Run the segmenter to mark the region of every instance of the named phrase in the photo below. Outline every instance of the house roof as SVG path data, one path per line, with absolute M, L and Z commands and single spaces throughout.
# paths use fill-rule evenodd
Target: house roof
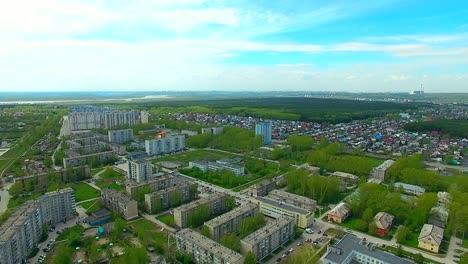
M 418 239 L 420 241 L 440 246 L 442 242 L 443 237 L 444 229 L 441 228 L 433 225 L 427 224 L 425 224 L 422 229 Z
M 388 229 L 392 226 L 394 218 L 394 216 L 385 212 L 379 212 L 375 215 L 374 220 L 375 223 L 377 228 L 386 230 Z
M 335 215 L 339 217 L 342 217 L 346 215 L 351 211 L 351 207 L 347 204 L 343 202 L 341 202 L 328 213 L 334 215 Z

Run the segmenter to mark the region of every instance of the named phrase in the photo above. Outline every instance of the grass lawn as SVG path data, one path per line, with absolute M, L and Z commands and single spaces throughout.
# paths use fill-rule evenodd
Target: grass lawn
M 57 236 L 56 241 L 66 240 L 72 237 L 80 236 L 85 230 L 81 225 L 77 225 L 72 227 L 67 230 L 63 231 L 62 233 Z
M 167 242 L 167 234 L 160 231 L 160 228 L 154 223 L 148 220 L 144 219 L 139 219 L 129 224 L 133 227 L 135 232 L 140 240 L 143 244 L 143 245 L 147 245 L 151 244 L 152 245 L 161 244 L 165 245 Z
M 403 243 L 402 243 L 403 245 L 415 248 L 418 248 L 418 240 L 419 234 L 414 232 L 411 232 L 408 236 L 407 240 Z
M 87 200 L 94 198 L 96 198 L 100 196 L 100 191 L 92 187 L 85 183 L 81 182 L 77 182 L 75 183 L 71 183 L 69 186 L 75 190 L 75 196 L 76 202 Z
M 161 161 L 182 162 L 182 167 L 188 166 L 190 161 L 197 160 L 206 160 L 206 159 L 214 161 L 218 159 L 225 158 L 231 158 L 236 157 L 236 155 L 222 152 L 202 149 L 197 149 L 199 150 L 188 151 L 181 153 L 173 155 L 157 158 L 152 160 L 152 163 L 155 164 Z
M 88 201 L 79 203 L 76 205 L 79 205 L 83 207 L 85 209 L 86 209 L 90 208 L 93 204 L 97 202 L 97 200 L 91 200 L 93 201 Z
M 463 242 L 462 247 L 467 248 L 468 248 L 468 239 L 464 239 Z
M 157 217 L 156 218 L 156 219 L 162 222 L 171 227 L 176 227 L 174 222 L 174 218 L 172 214 L 163 214 L 165 215 L 161 215 Z
M 100 180 L 95 182 L 96 185 L 101 188 L 111 188 L 117 191 L 121 191 L 125 189 L 126 188 L 122 185 L 119 185 L 115 183 L 115 182 L 111 180 L 112 181 L 106 180 Z
M 11 198 L 8 202 L 7 208 L 15 208 L 21 205 L 26 201 L 36 199 L 42 195 L 40 192 L 37 192 L 33 193 L 31 195 L 19 196 L 16 198 Z

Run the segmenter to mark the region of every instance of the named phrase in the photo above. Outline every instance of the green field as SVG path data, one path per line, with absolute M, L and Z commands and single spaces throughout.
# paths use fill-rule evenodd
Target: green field
M 78 183 L 73 183 L 69 184 L 69 187 L 73 188 L 75 191 L 75 196 L 76 202 L 84 201 L 87 200 L 99 197 L 100 195 L 100 191 L 92 187 L 85 183 L 81 182 L 76 182 Z
M 176 227 L 174 220 L 174 216 L 171 214 L 163 214 L 165 215 L 161 215 L 157 217 L 156 218 L 156 219 L 162 222 L 171 227 Z

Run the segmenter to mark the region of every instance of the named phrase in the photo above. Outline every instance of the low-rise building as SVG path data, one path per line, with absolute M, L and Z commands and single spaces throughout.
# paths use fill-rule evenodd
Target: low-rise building
M 317 202 L 314 200 L 307 197 L 306 197 L 291 193 L 281 190 L 273 190 L 268 194 L 268 198 L 269 198 L 282 202 L 313 212 L 315 212 L 317 207 Z
M 195 263 L 208 264 L 208 263 L 217 264 L 243 264 L 245 260 L 244 256 L 202 235 L 188 228 L 185 228 L 176 233 L 176 241 L 177 249 L 192 255 Z
M 250 217 L 256 214 L 259 210 L 258 204 L 250 203 L 245 204 L 215 218 L 205 223 L 205 227 L 206 225 L 210 231 L 211 236 L 214 240 L 219 241 L 220 237 L 224 234 L 229 233 L 234 233 L 239 231 L 239 225 L 245 218 Z
M 119 144 L 127 142 L 133 140 L 133 129 L 120 129 L 118 130 L 109 130 L 108 133 L 108 141 L 110 142 Z
M 245 255 L 249 252 L 253 252 L 259 261 L 265 258 L 281 246 L 285 244 L 293 237 L 294 233 L 294 218 L 284 215 L 266 224 L 265 226 L 251 234 L 241 240 L 241 253 Z
M 296 225 L 302 228 L 306 228 L 313 225 L 314 220 L 314 216 L 313 212 L 291 205 L 264 197 L 258 197 L 252 201 L 260 206 L 260 211 L 265 215 L 274 218 L 279 218 L 284 215 L 289 216 L 293 218 Z
M 442 243 L 444 233 L 444 229 L 441 228 L 437 226 L 429 224 L 424 224 L 423 228 L 422 229 L 418 238 L 418 247 L 432 252 L 438 253 L 441 245 Z
M 302 168 L 307 170 L 311 173 L 310 174 L 314 175 L 318 175 L 320 172 L 320 168 L 318 167 L 312 166 L 309 164 L 307 163 L 305 163 L 301 165 L 297 168 Z
M 143 159 L 139 159 L 137 160 L 129 160 L 128 163 L 129 166 L 128 171 L 127 178 L 134 181 L 139 182 L 150 180 L 152 177 L 153 179 L 152 165 L 150 161 L 147 161 Z
M 149 140 L 145 140 L 145 150 L 148 156 L 153 156 L 175 152 L 177 152 L 185 149 L 185 135 L 179 134 L 175 134 L 173 135 L 168 135 L 157 139 Z
M 385 174 L 388 169 L 394 162 L 393 160 L 386 160 L 381 164 L 373 169 L 371 178 L 373 178 L 381 181 L 382 183 L 385 179 Z
M 219 160 L 215 161 L 217 162 L 201 161 L 193 161 L 189 162 L 189 168 L 198 167 L 201 171 L 206 172 L 209 170 L 217 171 L 224 170 L 228 170 L 232 172 L 237 176 L 241 176 L 245 174 L 245 171 L 244 166 L 234 162 L 232 160 L 226 159 L 223 159 Z
M 445 229 L 448 221 L 449 212 L 443 207 L 436 206 L 436 207 L 431 208 L 430 213 L 429 211 L 428 223 Z
M 348 182 L 357 183 L 355 182 L 359 181 L 359 177 L 353 174 L 337 171 L 336 171 L 332 173 L 331 176 L 338 177 L 340 180 Z
M 223 133 L 223 128 L 222 126 L 220 127 L 212 127 L 202 128 L 202 134 L 209 134 L 218 135 Z
M 170 187 L 155 192 L 149 193 L 144 195 L 145 201 L 145 206 L 147 211 L 153 213 L 157 213 L 164 209 L 170 208 L 196 199 L 197 189 L 198 184 L 194 182 L 192 183 L 180 183 Z
M 410 260 L 402 258 L 386 252 L 375 249 L 376 244 L 371 243 L 367 243 L 360 238 L 347 234 L 334 245 L 329 245 L 325 254 L 322 258 L 322 263 L 327 264 L 338 264 L 361 263 L 390 264 L 413 264 L 414 262 Z
M 272 179 L 267 179 L 250 187 L 250 195 L 256 197 L 266 196 L 269 192 L 275 189 L 276 189 L 277 185 L 276 181 Z
M 124 194 L 123 192 L 119 192 L 113 189 L 109 188 L 101 189 L 101 198 L 105 207 L 109 208 L 110 210 L 115 211 L 121 215 L 127 220 L 131 220 L 138 217 L 138 209 L 137 202 Z
M 135 195 L 139 190 L 143 189 L 147 189 L 154 192 L 155 191 L 161 190 L 169 187 L 172 186 L 173 182 L 173 177 L 171 176 L 161 176 L 159 177 L 155 177 L 149 180 L 138 182 L 131 181 L 126 183 L 126 193 L 131 197 L 135 197 Z
M 375 216 L 374 218 L 374 222 L 376 226 L 376 231 L 379 235 L 384 236 L 391 228 L 394 220 L 394 216 L 385 212 L 378 212 Z
M 450 194 L 446 192 L 439 192 L 437 193 L 438 201 L 438 206 L 440 207 L 444 207 L 444 209 L 450 200 Z
M 329 221 L 333 221 L 339 223 L 341 223 L 347 219 L 351 213 L 351 208 L 347 203 L 341 202 L 331 210 L 329 212 L 327 215 L 327 217 Z
M 225 194 L 220 193 L 216 193 L 209 196 L 178 207 L 174 209 L 174 221 L 177 226 L 182 227 L 187 227 L 189 223 L 189 218 L 193 211 L 203 205 L 207 205 L 210 211 L 210 215 L 216 215 L 221 213 L 225 211 L 225 201 L 228 196 Z
M 412 195 L 419 196 L 425 193 L 425 189 L 419 186 L 415 185 L 408 184 L 399 182 L 396 182 L 393 186 L 397 189 L 401 189 L 406 193 Z

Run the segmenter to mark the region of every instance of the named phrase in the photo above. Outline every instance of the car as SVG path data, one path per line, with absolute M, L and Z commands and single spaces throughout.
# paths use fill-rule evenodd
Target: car
M 283 258 L 284 258 L 288 255 L 284 254 L 280 257 Z
M 294 249 L 295 248 L 291 248 L 290 247 L 289 252 L 292 252 Z
M 324 236 L 329 236 L 325 233 L 321 234 Z
M 277 261 L 277 262 L 281 262 L 282 258 L 278 258 Z
M 295 245 L 300 246 L 301 244 L 301 242 L 299 242 Z
M 323 232 L 320 230 L 316 233 L 321 234 Z
M 310 238 L 308 239 L 304 242 L 311 243 L 312 243 L 313 240 Z
M 460 255 L 454 255 L 454 258 L 460 258 Z

